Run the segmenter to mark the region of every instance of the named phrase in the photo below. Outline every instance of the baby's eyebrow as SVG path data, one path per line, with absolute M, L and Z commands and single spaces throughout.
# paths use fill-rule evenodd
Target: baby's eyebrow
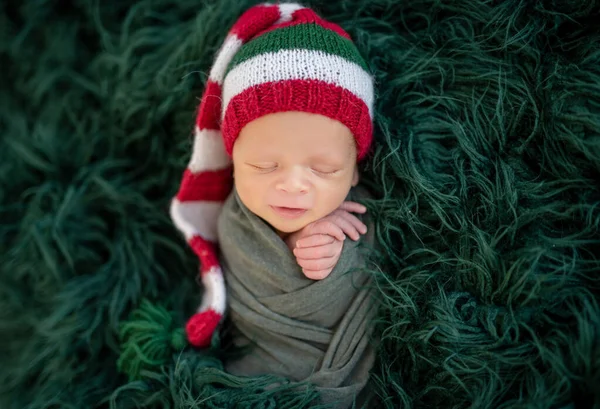
M 337 168 L 342 168 L 346 165 L 346 161 L 340 160 L 334 160 L 330 159 L 328 160 L 315 160 L 311 161 L 312 166 L 313 165 L 320 165 L 332 167 Z
M 336 152 L 326 151 L 328 152 L 324 152 L 312 155 L 310 157 L 311 160 L 331 161 L 336 162 L 341 162 L 339 163 L 345 162 L 345 156 L 340 153 Z

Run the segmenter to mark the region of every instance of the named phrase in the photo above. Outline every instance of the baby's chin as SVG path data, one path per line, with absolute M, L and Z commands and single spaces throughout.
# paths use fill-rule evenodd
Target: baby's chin
M 311 223 L 319 219 L 321 217 L 317 217 L 310 212 L 296 219 L 286 219 L 273 214 L 265 215 L 262 218 L 280 233 L 288 234 L 296 232 L 302 229 Z
M 293 233 L 298 231 L 302 229 L 315 220 L 301 221 L 285 221 L 275 220 L 272 218 L 266 221 L 275 229 L 279 232 L 287 234 Z

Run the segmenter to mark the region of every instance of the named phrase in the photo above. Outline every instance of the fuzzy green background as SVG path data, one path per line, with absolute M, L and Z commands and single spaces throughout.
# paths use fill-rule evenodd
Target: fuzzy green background
M 384 408 L 600 408 L 600 5 L 594 1 L 456 0 L 325 0 L 305 3 L 349 31 L 374 72 L 377 83 L 376 151 L 364 170 L 364 179 L 380 197 L 369 207 L 377 222 L 377 239 L 386 248 L 376 277 L 383 304 L 376 327 L 381 343 L 371 385 Z M 117 371 L 119 325 L 146 298 L 167 305 L 181 324 L 200 299 L 195 277 L 197 261 L 171 223 L 167 211 L 190 154 L 194 114 L 214 56 L 232 22 L 253 2 L 236 0 L 70 0 L 4 0 L 0 6 L 0 408 L 246 408 L 311 407 L 310 393 L 296 395 L 290 390 L 269 394 L 259 389 L 265 380 L 227 377 L 221 370 L 219 347 L 207 352 L 184 351 L 173 355 L 171 362 L 133 382 Z

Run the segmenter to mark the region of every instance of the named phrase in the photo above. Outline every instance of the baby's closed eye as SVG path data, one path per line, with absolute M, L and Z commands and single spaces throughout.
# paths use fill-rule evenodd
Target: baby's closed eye
M 249 167 L 262 173 L 265 173 L 273 171 L 279 166 L 275 163 L 266 162 L 264 163 L 246 163 Z
M 338 173 L 342 170 L 341 169 L 330 167 L 313 167 L 312 170 L 317 173 L 321 175 L 333 175 Z

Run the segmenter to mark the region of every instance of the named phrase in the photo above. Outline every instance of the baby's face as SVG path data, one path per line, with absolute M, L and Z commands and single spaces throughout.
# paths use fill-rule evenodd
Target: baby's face
M 358 182 L 356 159 L 357 152 L 353 136 L 348 128 L 339 122 L 324 116 L 301 112 L 282 112 L 264 116 L 250 123 L 243 128 L 233 148 L 234 182 L 241 200 L 252 212 L 263 219 L 281 233 L 295 232 L 332 212 L 344 201 L 351 187 Z

